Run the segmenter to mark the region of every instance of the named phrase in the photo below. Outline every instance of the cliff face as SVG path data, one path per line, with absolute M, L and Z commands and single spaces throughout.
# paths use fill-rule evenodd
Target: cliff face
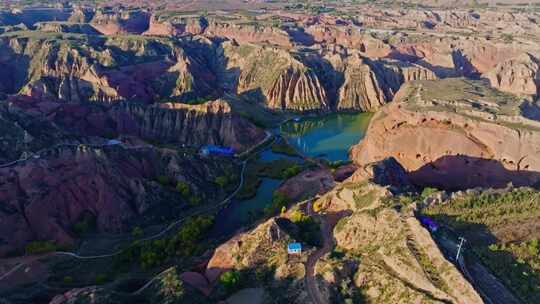
M 188 54 L 183 48 L 175 46 L 169 41 L 148 39 L 132 40 L 128 38 L 100 38 L 92 44 L 83 41 L 70 41 L 66 39 L 51 40 L 22 37 L 3 39 L 2 47 L 5 51 L 5 57 L 0 59 L 8 68 L 14 69 L 12 80 L 5 83 L 4 93 L 18 93 L 38 99 L 56 99 L 69 102 L 110 102 L 126 100 L 136 100 L 148 103 L 163 99 L 186 101 L 215 94 L 215 78 L 211 72 L 212 64 L 205 61 L 204 53 L 206 47 L 204 43 L 197 44 L 201 49 L 196 51 L 194 55 Z
M 359 165 L 365 165 L 389 157 L 394 157 L 408 170 L 413 181 L 420 185 L 428 185 L 452 189 L 459 189 L 483 186 L 503 187 L 510 181 L 517 185 L 532 185 L 540 180 L 540 170 L 539 161 L 540 123 L 521 117 L 520 110 L 521 101 L 516 97 L 502 94 L 486 87 L 482 83 L 455 79 L 412 83 L 405 85 L 396 96 L 393 103 L 383 108 L 373 118 L 363 142 L 351 150 L 351 157 Z
M 265 103 L 269 108 L 279 110 L 309 111 L 314 110 L 329 110 L 325 91 L 318 77 L 314 71 L 285 51 L 279 49 L 265 48 L 248 44 L 239 46 L 231 43 L 223 45 L 223 60 L 227 62 L 226 70 L 223 75 L 225 86 L 239 94 L 245 94 Z
M 143 138 L 185 143 L 191 145 L 213 144 L 233 147 L 236 151 L 244 151 L 265 138 L 265 133 L 231 110 L 230 106 L 225 101 L 219 100 L 197 105 L 173 104 L 163 104 L 151 107 L 123 106 L 113 108 L 109 113 L 117 126 L 116 131 L 120 134 L 133 134 Z
M 337 104 L 337 108 L 341 110 L 346 110 L 348 109 L 366 111 L 374 111 L 385 104 L 390 102 L 403 83 L 415 80 L 428 80 L 437 78 L 433 72 L 419 66 L 412 64 L 407 64 L 395 61 L 372 61 L 368 59 L 361 59 L 355 56 L 350 56 L 343 64 L 344 83 L 339 90 L 339 96 Z
M 29 138 L 36 140 L 29 142 L 29 150 L 36 151 L 41 147 L 52 144 L 51 140 L 57 138 L 54 142 L 58 142 L 62 137 L 74 141 L 86 136 L 114 137 L 130 135 L 149 140 L 153 140 L 197 146 L 207 144 L 213 144 L 233 147 L 238 153 L 250 148 L 263 140 L 266 136 L 265 132 L 232 110 L 228 103 L 222 100 L 211 101 L 197 105 L 190 105 L 175 103 L 167 103 L 150 106 L 122 103 L 111 106 L 94 106 L 86 104 L 68 104 L 22 99 L 12 101 L 12 111 L 19 114 L 10 115 L 6 112 L 5 124 L 13 126 L 13 130 L 6 135 L 13 133 L 13 141 L 7 140 L 12 137 L 7 135 L 5 149 L 14 157 L 21 153 L 24 146 L 21 136 L 26 129 Z M 0 113 L 0 124 L 4 117 Z M 12 157 L 7 160 L 13 160 L 17 158 Z

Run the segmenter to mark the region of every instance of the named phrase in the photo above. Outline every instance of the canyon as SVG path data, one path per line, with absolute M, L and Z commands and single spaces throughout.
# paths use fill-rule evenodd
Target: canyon
M 539 276 L 538 259 L 537 190 L 540 185 L 540 14 L 535 3 L 440 2 L 404 3 L 341 1 L 164 1 L 50 2 L 11 0 L 0 4 L 0 241 L 0 298 L 7 303 L 236 303 L 245 296 L 255 303 L 537 303 Z M 461 257 L 455 252 L 460 240 L 455 231 L 469 238 Z M 287 250 L 290 243 L 301 243 L 300 253 Z

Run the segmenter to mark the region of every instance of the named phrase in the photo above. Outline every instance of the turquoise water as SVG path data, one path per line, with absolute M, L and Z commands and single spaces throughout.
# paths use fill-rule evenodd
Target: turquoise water
M 288 140 L 292 144 L 305 154 L 314 157 L 323 157 L 331 161 L 348 160 L 348 151 L 351 146 L 359 143 L 364 136 L 371 116 L 370 114 L 336 114 L 322 117 L 303 119 L 297 122 L 289 122 L 281 126 L 280 131 Z M 211 235 L 225 235 L 233 233 L 261 216 L 265 207 L 271 204 L 273 192 L 279 187 L 281 181 L 266 178 L 262 178 L 262 182 L 254 198 L 243 201 L 234 200 L 225 208 L 219 212 Z M 259 153 L 259 160 L 264 161 L 271 161 L 283 158 L 297 160 L 301 162 L 301 158 L 289 156 L 273 152 L 269 148 Z
M 255 197 L 251 199 L 242 201 L 233 200 L 228 206 L 220 211 L 216 217 L 217 221 L 213 229 L 216 234 L 232 233 L 243 226 L 250 223 L 251 220 L 259 218 L 265 207 L 271 204 L 273 192 L 278 188 L 282 181 L 266 178 L 262 178 L 262 182 L 258 189 Z
M 331 161 L 347 160 L 350 147 L 359 143 L 364 136 L 372 115 L 368 113 L 354 114 L 335 114 L 322 117 L 310 118 L 306 118 L 299 121 L 290 121 L 281 126 L 280 130 L 283 136 L 287 137 L 288 141 L 306 155 L 312 157 L 320 157 L 325 158 Z

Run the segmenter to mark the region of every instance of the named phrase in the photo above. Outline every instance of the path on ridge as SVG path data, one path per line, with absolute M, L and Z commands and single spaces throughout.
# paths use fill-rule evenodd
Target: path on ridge
M 334 239 L 332 234 L 332 230 L 329 224 L 325 218 L 317 213 L 313 211 L 313 200 L 308 203 L 308 211 L 309 215 L 319 220 L 321 224 L 321 232 L 323 240 L 323 246 L 319 249 L 312 253 L 308 258 L 306 265 L 306 272 L 305 281 L 308 293 L 312 300 L 313 304 L 328 304 L 324 301 L 317 284 L 315 274 L 315 266 L 318 260 L 326 254 L 332 251 L 334 247 Z

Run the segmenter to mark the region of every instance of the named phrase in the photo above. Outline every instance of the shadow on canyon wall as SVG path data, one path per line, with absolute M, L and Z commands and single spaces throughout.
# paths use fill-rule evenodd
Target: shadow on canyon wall
M 510 182 L 515 186 L 532 186 L 536 188 L 540 187 L 540 172 L 521 170 L 510 170 L 504 167 L 502 163 L 496 160 L 460 155 L 447 155 L 429 163 L 414 171 L 409 172 L 408 175 L 413 184 L 422 187 L 435 187 L 439 189 L 450 190 L 460 190 L 477 187 L 482 187 L 505 188 Z

